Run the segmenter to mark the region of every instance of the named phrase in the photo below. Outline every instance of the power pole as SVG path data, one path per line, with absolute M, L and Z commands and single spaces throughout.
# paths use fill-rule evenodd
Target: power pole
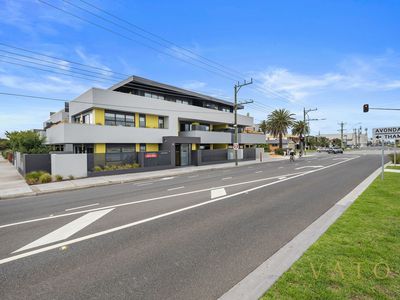
M 360 125 L 358 133 L 358 143 L 360 146 L 361 149 L 361 138 L 362 132 L 362 128 Z
M 234 140 L 234 152 L 235 162 L 235 166 L 238 166 L 238 133 L 237 114 L 238 106 L 237 97 L 238 93 L 241 88 L 241 87 L 252 84 L 253 83 L 253 79 L 251 78 L 250 82 L 247 82 L 245 79 L 243 83 L 241 83 L 237 82 L 234 87 L 234 125 L 235 129 Z
M 340 125 L 341 143 L 341 148 L 344 149 L 343 145 L 344 145 L 343 141 L 344 135 L 344 128 L 345 124 L 343 121 L 337 125 Z
M 358 148 L 358 141 L 357 134 L 357 130 L 355 127 L 353 130 L 354 134 L 353 132 L 353 139 L 355 144 L 355 148 Z
M 307 111 L 305 107 L 303 109 L 303 120 L 305 125 L 308 124 L 309 127 L 309 122 L 307 123 L 306 121 L 307 116 L 308 118 L 308 113 L 313 111 L 317 111 L 318 110 L 317 108 L 313 109 L 307 109 Z M 306 145 L 306 140 L 304 136 L 304 145 L 303 147 L 303 142 L 301 140 L 301 136 L 300 138 L 300 149 L 302 156 L 304 153 L 304 152 Z M 305 135 L 305 131 L 303 134 Z

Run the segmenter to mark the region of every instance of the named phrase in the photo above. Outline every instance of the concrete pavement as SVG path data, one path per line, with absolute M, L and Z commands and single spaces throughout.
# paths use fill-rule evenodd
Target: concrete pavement
M 29 297 L 47 299 L 64 298 L 87 299 L 131 298 L 152 299 L 217 299 L 250 273 L 324 213 L 379 167 L 379 156 L 319 155 L 314 157 L 301 159 L 292 164 L 287 161 L 179 175 L 161 180 L 148 179 L 137 182 L 91 188 L 4 201 L 0 201 L 0 299 L 23 299 Z M 213 198 L 212 191 L 223 189 L 226 193 Z M 75 224 L 85 222 L 90 224 L 81 229 Z M 36 248 L 25 248 L 35 242 Z M 92 215 L 97 211 L 104 216 Z
M 18 172 L 11 163 L 10 163 L 2 157 L 0 155 L 0 199 L 7 198 L 18 197 L 22 196 L 33 195 L 34 193 L 24 179 Z

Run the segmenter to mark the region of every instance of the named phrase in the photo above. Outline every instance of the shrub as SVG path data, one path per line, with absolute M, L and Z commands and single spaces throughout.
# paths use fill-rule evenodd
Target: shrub
M 49 173 L 46 173 L 42 174 L 39 178 L 39 182 L 42 183 L 48 183 L 52 181 L 52 178 L 50 174 Z
M 276 149 L 275 150 L 275 154 L 278 155 L 282 155 L 283 157 L 284 153 L 284 150 L 282 148 L 278 148 Z
M 30 184 L 30 185 L 39 183 L 40 177 L 46 172 L 42 171 L 34 171 L 25 175 L 25 178 L 28 184 Z M 47 172 L 46 174 L 48 174 Z
M 63 176 L 59 175 L 55 175 L 56 182 L 57 181 L 62 181 L 63 180 Z
M 68 176 L 69 180 L 73 180 L 74 178 L 74 176 L 72 175 L 70 175 Z
M 101 166 L 95 166 L 94 168 L 94 172 L 99 172 L 103 170 Z

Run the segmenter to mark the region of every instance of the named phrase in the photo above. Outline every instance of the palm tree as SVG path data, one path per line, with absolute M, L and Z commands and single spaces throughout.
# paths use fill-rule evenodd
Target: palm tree
M 267 130 L 267 124 L 265 120 L 264 120 L 260 123 L 259 128 L 264 134 L 266 134 Z
M 309 126 L 307 122 L 300 120 L 301 121 L 296 121 L 293 123 L 292 130 L 292 134 L 294 135 L 298 135 L 300 139 L 301 148 L 302 150 L 304 149 L 303 144 L 304 146 L 304 139 L 303 137 L 309 133 Z
M 294 114 L 290 113 L 288 110 L 284 109 L 276 109 L 278 110 L 274 110 L 271 114 L 269 114 L 266 122 L 267 128 L 267 132 L 274 136 L 279 138 L 279 148 L 283 147 L 282 139 L 284 134 L 285 136 L 288 132 L 288 128 L 290 128 L 294 121 L 294 117 L 293 119 Z

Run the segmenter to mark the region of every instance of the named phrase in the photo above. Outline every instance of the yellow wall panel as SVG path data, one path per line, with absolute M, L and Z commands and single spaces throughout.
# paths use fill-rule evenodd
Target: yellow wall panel
M 106 146 L 103 142 L 103 144 L 94 144 L 94 153 L 106 153 Z
M 146 144 L 146 151 L 159 151 L 159 145 L 157 144 Z
M 228 148 L 228 144 L 213 144 L 213 149 L 226 149 Z
M 98 125 L 104 125 L 105 123 L 105 113 L 104 109 L 96 108 L 93 110 L 94 118 L 94 123 Z
M 146 115 L 146 127 L 149 128 L 158 128 L 158 116 L 154 115 Z

